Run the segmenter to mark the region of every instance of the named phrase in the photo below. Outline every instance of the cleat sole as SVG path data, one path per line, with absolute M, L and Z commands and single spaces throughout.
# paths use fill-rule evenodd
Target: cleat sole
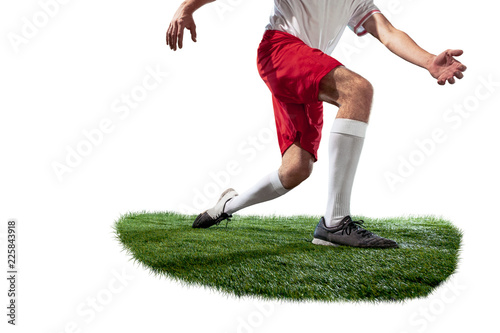
M 312 241 L 312 243 L 316 245 L 329 246 L 337 247 L 341 245 L 337 244 L 320 239 L 316 238 L 315 237 Z

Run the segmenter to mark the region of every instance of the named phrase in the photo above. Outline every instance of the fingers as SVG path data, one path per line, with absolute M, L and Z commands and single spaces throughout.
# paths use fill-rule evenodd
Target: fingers
M 196 36 L 197 38 L 196 29 L 196 25 L 193 23 L 192 27 L 189 28 L 191 33 L 191 37 L 193 42 L 196 42 Z
M 170 38 L 171 24 L 170 24 L 167 30 L 166 37 L 166 42 L 167 46 L 168 46 L 172 45 L 170 43 Z
M 176 51 L 178 46 L 180 50 L 183 46 L 183 37 L 185 25 L 181 23 L 173 22 L 169 25 L 166 36 L 166 43 L 171 49 Z M 193 25 L 192 27 L 185 27 L 191 31 L 191 36 L 193 41 L 196 42 L 196 26 Z
M 459 61 L 455 59 L 453 59 L 453 64 L 456 68 L 457 71 L 459 71 L 463 72 L 468 68 Z
M 454 76 L 453 73 L 444 73 L 438 78 L 438 82 L 436 82 L 440 85 L 445 85 L 447 81 L 450 84 L 454 84 L 455 82 Z
M 177 48 L 178 29 L 178 25 L 176 23 L 172 22 L 170 24 L 166 34 L 166 45 L 171 47 L 170 48 L 170 49 L 175 51 Z M 182 30 L 181 28 L 180 36 L 179 41 L 180 39 L 179 46 L 181 49 L 182 45 Z
M 171 23 L 168 28 L 166 37 L 167 45 L 169 46 L 171 50 L 175 50 L 176 45 L 175 32 L 175 24 L 173 23 Z
M 462 79 L 464 76 L 464 74 L 460 71 L 456 70 L 453 74 L 442 75 L 438 78 L 438 82 L 436 82 L 440 85 L 445 85 L 447 81 L 449 84 L 453 84 L 456 82 L 455 77 L 458 79 Z
M 179 50 L 180 49 L 182 49 L 183 43 L 183 36 L 184 30 L 181 26 L 181 28 L 177 35 L 178 41 Z
M 177 22 L 175 25 L 174 23 L 174 28 L 171 34 L 172 38 L 171 36 L 172 39 L 171 39 L 173 43 L 172 46 L 173 46 L 173 50 L 176 51 L 177 49 L 178 26 Z
M 453 81 L 454 82 L 450 82 L 450 80 L 447 81 L 451 84 L 455 83 L 454 77 L 456 77 L 458 79 L 462 79 L 464 76 L 463 72 L 468 68 L 464 65 L 458 62 L 457 63 L 456 69 L 454 72 L 451 76 L 451 78 Z
M 463 72 L 466 71 L 467 67 L 453 57 L 459 56 L 463 54 L 463 50 L 450 50 L 452 49 L 444 51 L 443 53 L 447 59 L 447 60 L 441 64 L 440 63 L 441 68 L 441 72 L 438 78 L 437 84 L 441 85 L 445 85 L 447 81 L 449 84 L 453 84 L 457 81 L 454 79 L 462 79 L 464 76 Z
M 449 54 L 452 56 L 459 56 L 463 54 L 463 50 L 456 49 L 454 50 L 448 50 Z

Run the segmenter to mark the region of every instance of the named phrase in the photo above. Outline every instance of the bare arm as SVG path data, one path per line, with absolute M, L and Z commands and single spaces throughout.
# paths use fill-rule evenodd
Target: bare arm
M 433 77 L 438 80 L 438 84 L 443 85 L 448 81 L 451 84 L 455 83 L 455 77 L 459 79 L 463 78 L 463 72 L 467 68 L 453 57 L 459 56 L 464 52 L 461 50 L 447 50 L 436 56 L 426 51 L 419 46 L 405 33 L 393 27 L 391 23 L 381 13 L 376 13 L 369 18 L 363 25 L 364 28 L 386 46 L 392 52 L 407 61 L 428 70 Z
M 185 0 L 180 6 L 176 12 L 168 28 L 166 36 L 166 43 L 173 51 L 177 50 L 177 44 L 181 49 L 183 44 L 183 40 L 184 28 L 190 30 L 192 40 L 196 43 L 196 26 L 193 18 L 193 14 L 197 9 L 206 4 L 216 0 Z

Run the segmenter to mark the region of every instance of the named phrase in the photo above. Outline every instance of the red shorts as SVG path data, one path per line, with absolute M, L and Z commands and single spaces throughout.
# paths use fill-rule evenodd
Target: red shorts
M 275 30 L 266 30 L 258 49 L 257 65 L 260 75 L 272 92 L 274 111 L 279 143 L 282 155 L 296 140 L 300 143 L 301 147 L 312 154 L 317 161 L 317 152 L 321 138 L 321 132 L 323 124 L 323 103 L 318 98 L 320 81 L 325 75 L 338 66 L 343 66 L 340 62 L 322 52 L 321 50 L 312 48 L 308 46 L 298 38 L 290 34 Z

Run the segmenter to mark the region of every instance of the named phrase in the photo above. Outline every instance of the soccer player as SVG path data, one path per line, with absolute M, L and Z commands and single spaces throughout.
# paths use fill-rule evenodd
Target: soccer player
M 207 228 L 229 218 L 236 212 L 246 207 L 282 196 L 308 178 L 316 161 L 323 122 L 323 101 L 335 105 L 339 108 L 331 128 L 329 140 L 329 162 L 328 199 L 325 213 L 315 229 L 313 243 L 320 245 L 345 245 L 357 247 L 384 248 L 398 248 L 397 242 L 379 236 L 363 228 L 362 221 L 353 221 L 350 216 L 350 200 L 352 187 L 369 119 L 373 93 L 373 88 L 366 79 L 343 66 L 339 61 L 330 56 L 347 25 L 358 36 L 370 33 L 394 53 L 412 64 L 425 68 L 440 85 L 455 83 L 455 78 L 462 79 L 466 67 L 454 58 L 462 54 L 463 50 L 447 50 L 436 56 L 419 47 L 407 34 L 393 27 L 371 0 L 274 0 L 274 7 L 258 50 L 257 62 L 259 73 L 271 92 L 282 161 L 280 168 L 265 177 L 251 188 L 239 196 L 234 189 L 225 190 L 214 207 L 200 214 L 193 223 L 193 228 Z M 202 6 L 215 0 L 185 0 L 172 18 L 166 36 L 166 43 L 173 51 L 182 48 L 184 29 L 189 29 L 192 40 L 196 43 L 196 27 L 192 13 Z

